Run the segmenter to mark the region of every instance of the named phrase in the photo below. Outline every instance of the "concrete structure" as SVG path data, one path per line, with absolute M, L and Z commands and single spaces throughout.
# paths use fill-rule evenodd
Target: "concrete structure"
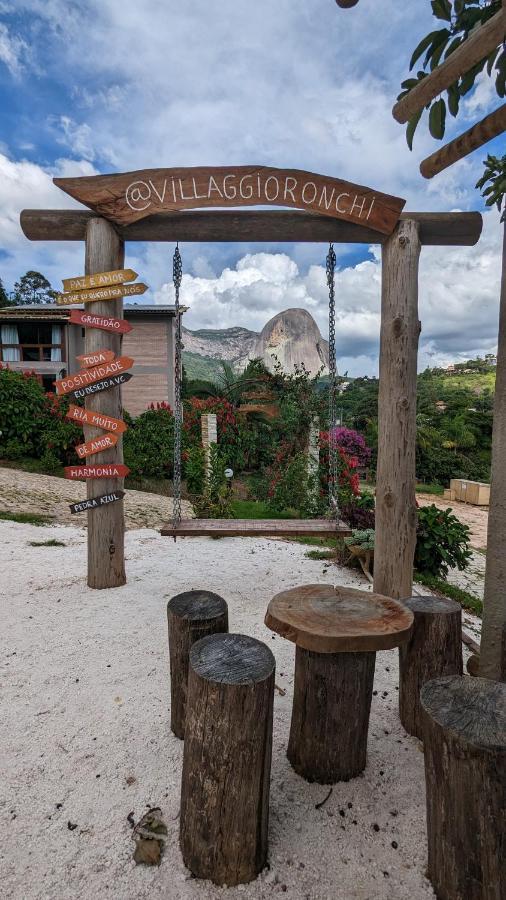
M 0 361 L 14 370 L 34 370 L 47 391 L 54 391 L 53 381 L 80 369 L 76 357 L 84 352 L 84 328 L 69 324 L 70 309 L 52 304 L 0 308 Z M 122 354 L 133 358 L 136 362 L 131 372 L 135 377 L 122 387 L 124 408 L 134 416 L 140 414 L 152 403 L 167 402 L 172 408 L 174 404 L 174 350 L 175 316 L 173 306 L 124 304 L 124 316 L 134 328 L 123 337 Z

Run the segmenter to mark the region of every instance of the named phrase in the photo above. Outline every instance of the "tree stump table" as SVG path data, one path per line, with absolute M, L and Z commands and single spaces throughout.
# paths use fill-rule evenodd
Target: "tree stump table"
M 251 881 L 267 863 L 267 849 L 275 661 L 271 650 L 259 640 L 239 634 L 214 634 L 195 643 L 190 652 L 187 711 L 181 793 L 180 844 L 185 864 L 196 877 L 211 879 L 215 884 L 231 886 Z
M 428 848 L 428 875 L 439 900 L 505 900 L 506 889 L 506 684 L 475 677 L 446 676 L 429 682 L 420 690 L 424 731 Z
M 381 595 L 345 587 L 317 584 L 303 586 L 277 594 L 270 602 L 264 622 L 271 629 L 296 644 L 294 694 L 290 734 L 287 755 L 295 771 L 309 781 L 327 784 L 348 780 L 362 772 L 366 764 L 368 724 L 372 694 L 376 651 L 394 648 L 409 638 L 414 615 L 398 601 Z
M 217 594 L 203 590 L 193 590 L 176 595 L 168 602 L 167 609 L 170 667 L 171 713 L 171 729 L 178 738 L 184 739 L 187 692 L 189 653 L 192 645 L 200 639 L 210 634 L 228 632 L 228 609 L 226 601 Z
M 423 740 L 422 716 L 420 702 L 420 690 L 426 682 L 443 675 L 461 675 L 463 670 L 462 651 L 462 609 L 460 604 L 450 598 L 427 596 L 414 596 L 402 602 L 413 612 L 414 619 L 413 629 L 409 640 L 399 647 L 399 710 L 401 723 L 407 732 Z

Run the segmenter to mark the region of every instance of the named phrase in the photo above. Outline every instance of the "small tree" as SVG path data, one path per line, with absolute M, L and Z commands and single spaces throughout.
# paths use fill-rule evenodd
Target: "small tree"
M 45 304 L 54 302 L 57 293 L 53 290 L 49 281 L 40 273 L 33 270 L 28 270 L 14 285 L 14 302 L 18 305 L 37 304 Z
M 10 300 L 6 291 L 3 285 L 2 279 L 0 277 L 0 308 L 5 307 L 12 305 L 12 301 Z

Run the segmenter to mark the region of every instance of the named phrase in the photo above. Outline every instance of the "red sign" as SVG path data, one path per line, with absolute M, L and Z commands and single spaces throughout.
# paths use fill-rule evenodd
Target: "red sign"
M 109 363 L 98 366 L 92 369 L 84 369 L 74 375 L 55 381 L 56 391 L 57 394 L 64 394 L 72 392 L 87 385 L 109 377 L 114 376 L 126 371 L 132 367 L 134 363 L 133 359 L 129 357 L 121 357 Z
M 78 423 L 91 425 L 113 433 L 120 434 L 126 431 L 128 427 L 125 422 L 103 413 L 97 412 L 71 404 L 65 417 Z
M 118 440 L 118 436 L 113 434 L 107 434 L 88 441 L 80 445 L 75 448 L 77 454 L 81 459 L 115 446 Z
M 121 334 L 129 333 L 133 327 L 125 320 L 112 317 L 95 314 L 73 309 L 70 314 L 69 321 L 72 324 L 96 328 L 110 332 Z
M 68 466 L 64 468 L 65 477 L 69 479 L 104 478 L 124 478 L 129 474 L 130 470 L 127 466 L 123 464 L 113 463 L 109 464 L 86 465 Z
M 80 355 L 76 357 L 77 361 L 85 368 L 95 367 L 94 366 L 112 361 L 115 356 L 114 351 L 108 349 L 104 349 L 93 352 L 94 353 Z

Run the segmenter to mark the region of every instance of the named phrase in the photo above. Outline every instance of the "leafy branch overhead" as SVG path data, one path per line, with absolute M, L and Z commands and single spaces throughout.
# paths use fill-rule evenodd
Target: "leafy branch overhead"
M 432 10 L 437 19 L 449 23 L 446 27 L 434 31 L 424 37 L 413 52 L 410 63 L 410 71 L 423 56 L 422 68 L 417 71 L 416 77 L 411 77 L 402 82 L 398 100 L 410 92 L 418 83 L 443 62 L 466 40 L 474 29 L 484 24 L 501 9 L 501 0 L 492 0 L 484 5 L 478 0 L 453 0 L 453 6 L 451 0 L 431 0 Z M 495 77 L 495 85 L 498 96 L 502 98 L 506 95 L 506 48 L 501 45 L 454 82 L 446 91 L 446 98 L 440 97 L 426 106 L 429 111 L 429 131 L 434 138 L 441 140 L 445 132 L 447 109 L 452 117 L 458 116 L 460 101 L 474 86 L 477 77 L 485 68 L 489 77 Z M 411 150 L 415 131 L 423 111 L 412 116 L 407 125 L 406 136 L 408 145 Z
M 475 187 L 482 189 L 482 194 L 485 200 L 487 206 L 496 206 L 500 212 L 506 192 L 506 154 L 501 158 L 496 157 L 489 154 L 484 162 L 485 169 L 484 173 L 477 183 Z M 501 217 L 501 221 L 506 221 L 506 203 Z

